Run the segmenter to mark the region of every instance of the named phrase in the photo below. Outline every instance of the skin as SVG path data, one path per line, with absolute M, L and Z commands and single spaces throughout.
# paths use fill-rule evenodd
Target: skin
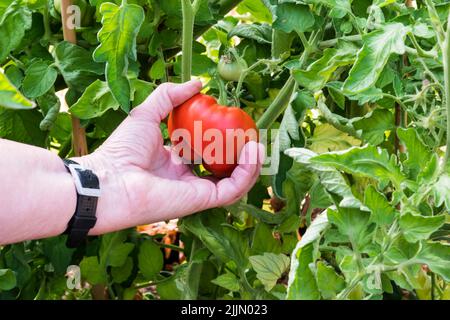
M 72 159 L 98 174 L 102 194 L 98 201 L 97 212 L 97 223 L 89 234 L 96 235 L 144 224 L 181 217 L 210 208 L 232 204 L 249 191 L 256 181 L 264 159 L 264 146 L 255 142 L 250 142 L 245 145 L 241 153 L 239 163 L 230 178 L 215 180 L 196 177 L 188 166 L 176 160 L 171 151 L 163 145 L 159 124 L 169 114 L 171 110 L 200 91 L 202 84 L 198 81 L 192 81 L 182 84 L 167 83 L 159 86 L 147 99 L 143 104 L 133 110 L 100 148 L 90 155 Z M 0 139 L 0 178 L 0 244 L 4 244 L 59 235 L 65 230 L 68 222 L 75 211 L 76 203 L 76 190 L 71 176 L 66 170 L 60 158 L 49 150 Z

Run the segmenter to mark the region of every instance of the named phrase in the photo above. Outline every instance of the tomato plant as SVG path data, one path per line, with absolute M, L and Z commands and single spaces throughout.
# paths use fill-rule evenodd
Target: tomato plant
M 175 127 L 191 129 L 191 122 L 199 117 L 210 126 L 222 130 L 228 126 L 223 114 L 231 114 L 230 126 L 269 129 L 269 157 L 272 170 L 264 171 L 251 191 L 234 205 L 209 210 L 179 220 L 174 228 L 149 226 L 93 237 L 78 250 L 66 249 L 64 236 L 0 247 L 0 299 L 359 299 L 450 299 L 450 258 L 449 236 L 450 184 L 450 3 L 442 0 L 391 1 L 311 0 L 136 0 L 86 1 L 81 25 L 73 30 L 73 39 L 64 38 L 61 17 L 53 0 L 0 0 L 0 137 L 51 149 L 61 157 L 70 157 L 86 149 L 92 153 L 113 131 L 134 107 L 141 103 L 155 87 L 164 82 L 183 82 L 197 76 L 206 85 L 202 92 L 233 108 L 217 106 L 214 99 L 201 94 L 175 111 L 169 121 L 169 132 Z M 69 288 L 65 278 L 69 265 L 81 268 L 81 287 Z M 232 167 L 213 166 L 208 169 L 219 176 L 228 175 Z M 171 143 L 165 123 L 160 126 L 167 145 Z M 198 98 L 200 112 L 191 113 Z

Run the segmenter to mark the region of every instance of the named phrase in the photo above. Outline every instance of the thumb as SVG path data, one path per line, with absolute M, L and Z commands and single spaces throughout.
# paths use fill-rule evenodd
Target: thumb
M 148 118 L 149 121 L 160 122 L 165 118 L 166 118 L 173 108 L 181 104 L 196 94 L 200 92 L 202 85 L 201 81 L 197 80 L 192 80 L 181 84 L 169 83 L 164 83 L 158 86 L 158 88 L 150 94 L 148 98 L 140 105 L 134 109 L 131 113 L 132 116 L 142 116 Z

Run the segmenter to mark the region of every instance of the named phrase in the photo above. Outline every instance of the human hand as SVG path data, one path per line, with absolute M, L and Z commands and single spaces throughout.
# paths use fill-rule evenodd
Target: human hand
M 169 147 L 164 146 L 159 124 L 174 107 L 178 106 L 201 90 L 201 81 L 191 81 L 183 84 L 166 83 L 161 85 L 139 106 L 132 110 L 130 114 L 104 143 L 92 154 L 74 160 L 92 170 L 99 176 L 102 194 L 99 200 L 97 210 L 97 225 L 91 230 L 91 234 L 98 234 L 148 223 L 180 217 L 210 208 L 228 205 L 235 202 L 251 189 L 258 177 L 264 158 L 264 146 L 255 142 L 248 142 L 241 151 L 239 162 L 231 177 L 216 181 L 212 179 L 202 178 L 195 176 L 188 165 L 173 160 L 174 156 Z M 258 159 L 250 162 L 249 159 Z

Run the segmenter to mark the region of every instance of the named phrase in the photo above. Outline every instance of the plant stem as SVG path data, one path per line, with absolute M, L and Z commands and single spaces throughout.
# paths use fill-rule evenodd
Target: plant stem
M 192 54 L 193 34 L 195 15 L 199 5 L 199 1 L 195 0 L 192 5 L 191 0 L 181 0 L 182 6 L 182 22 L 183 26 L 182 35 L 182 69 L 181 78 L 182 82 L 186 82 L 191 79 L 192 61 Z
M 294 88 L 295 80 L 292 75 L 291 75 L 276 97 L 261 117 L 257 122 L 257 127 L 260 129 L 265 129 L 269 128 L 278 117 L 282 113 L 289 102 Z
M 446 148 L 446 152 L 444 160 L 444 167 L 449 164 L 450 154 L 450 21 L 447 24 L 447 29 L 445 37 L 444 46 L 442 49 L 443 57 L 444 76 L 445 98 L 445 103 L 447 111 L 447 135 Z M 450 12 L 449 14 L 449 20 L 450 18 Z

